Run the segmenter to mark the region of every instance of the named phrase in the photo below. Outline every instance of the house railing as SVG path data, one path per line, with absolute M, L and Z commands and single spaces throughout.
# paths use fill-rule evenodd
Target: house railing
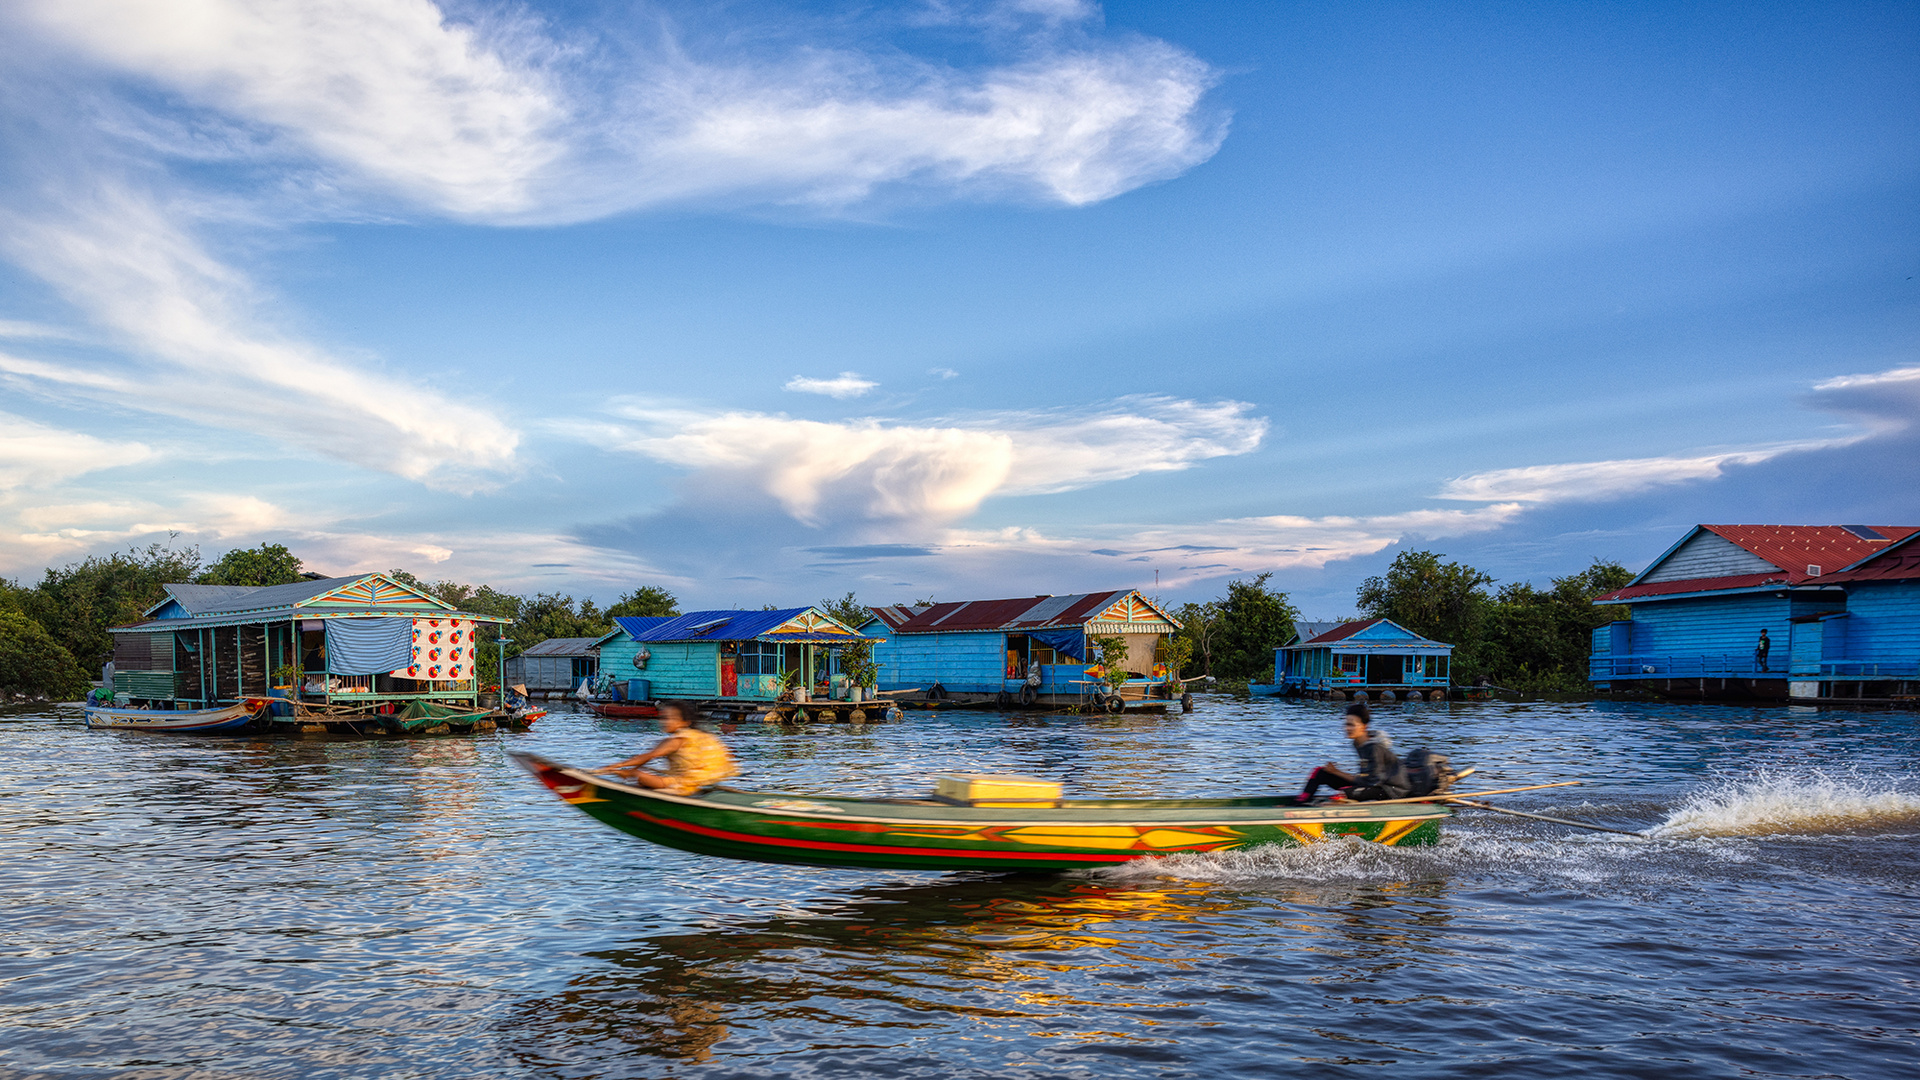
M 1701 678 L 1863 679 L 1920 677 L 1920 660 L 1845 659 L 1789 664 L 1785 657 L 1770 657 L 1765 667 L 1751 654 L 1661 654 L 1627 655 L 1600 654 L 1590 657 L 1590 681 L 1605 682 L 1644 679 Z

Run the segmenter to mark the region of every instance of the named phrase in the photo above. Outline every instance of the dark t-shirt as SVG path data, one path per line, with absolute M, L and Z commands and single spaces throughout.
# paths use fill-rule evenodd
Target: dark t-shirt
M 1356 787 L 1360 789 L 1380 788 L 1380 798 L 1403 798 L 1410 790 L 1410 784 L 1401 761 L 1393 751 L 1391 740 L 1384 732 L 1371 732 L 1367 740 L 1357 748 L 1361 768 Z

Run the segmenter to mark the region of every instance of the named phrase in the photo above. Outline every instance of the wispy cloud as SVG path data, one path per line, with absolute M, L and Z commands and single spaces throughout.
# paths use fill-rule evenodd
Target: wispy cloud
M 1269 425 L 1243 402 L 1202 403 L 1162 397 L 1133 397 L 1096 410 L 1004 413 L 913 423 L 873 419 L 826 422 L 744 411 L 665 410 L 649 403 L 627 403 L 620 412 L 643 425 L 613 425 L 593 433 L 607 445 L 703 472 L 702 491 L 747 489 L 775 500 L 791 517 L 810 524 L 832 519 L 903 521 L 922 528 L 964 517 L 990 496 L 1059 492 L 1147 473 L 1183 469 L 1210 458 L 1248 453 L 1259 445 Z
M 1836 445 L 1848 440 L 1821 440 L 1688 456 L 1671 456 L 1540 465 L 1494 470 L 1448 480 L 1438 495 L 1446 499 L 1487 502 L 1515 501 L 1538 504 L 1571 501 L 1602 501 L 1638 493 L 1657 487 L 1721 477 L 1728 465 L 1755 465 L 1787 453 Z
M 855 372 L 843 372 L 837 377 L 829 380 L 795 375 L 783 386 L 786 391 L 816 394 L 842 399 L 859 397 L 878 387 L 878 382 L 861 378 Z
M 155 457 L 155 451 L 143 442 L 106 440 L 82 433 L 58 429 L 16 415 L 0 412 L 0 493 L 18 488 L 43 486 L 102 469 L 140 463 Z
M 1920 366 L 1905 366 L 1876 373 L 1841 376 L 1823 381 L 1814 385 L 1811 401 L 1817 407 L 1849 415 L 1863 424 L 1874 434 L 1889 434 L 1906 431 L 1920 425 Z

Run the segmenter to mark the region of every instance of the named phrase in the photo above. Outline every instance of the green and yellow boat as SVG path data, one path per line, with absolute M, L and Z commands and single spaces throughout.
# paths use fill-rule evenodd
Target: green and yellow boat
M 1433 845 L 1450 810 L 1437 802 L 1373 803 L 1332 802 L 1299 807 L 1288 797 L 1209 799 L 870 799 L 754 792 L 718 787 L 690 796 L 669 795 L 525 753 L 513 756 L 561 799 L 601 823 L 644 840 L 689 852 L 752 861 L 815 866 L 948 871 L 1053 872 L 1121 863 L 1148 856 L 1237 850 L 1262 845 L 1301 846 L 1349 836 L 1393 846 Z

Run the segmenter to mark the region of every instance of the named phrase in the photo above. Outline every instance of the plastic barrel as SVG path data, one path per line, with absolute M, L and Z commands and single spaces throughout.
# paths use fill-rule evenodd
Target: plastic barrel
M 633 678 L 627 680 L 627 699 L 633 701 L 651 701 L 651 685 L 649 679 Z

